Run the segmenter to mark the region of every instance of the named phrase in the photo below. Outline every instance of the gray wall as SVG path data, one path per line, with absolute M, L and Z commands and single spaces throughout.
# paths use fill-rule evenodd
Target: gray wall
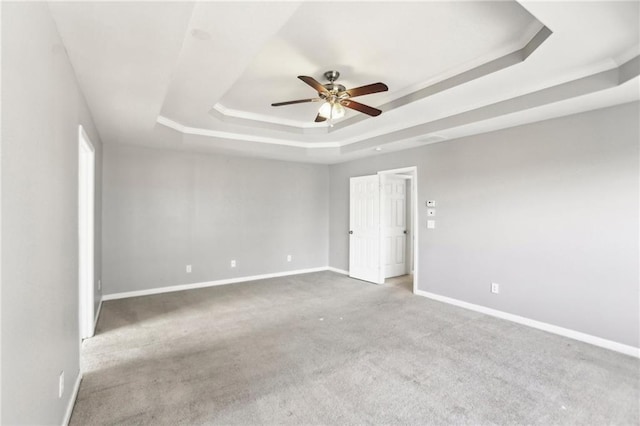
M 639 343 L 639 156 L 638 103 L 633 103 L 380 156 L 331 166 L 330 233 L 330 266 L 348 270 L 348 178 L 406 166 L 418 166 L 419 236 L 419 289 L 496 309 L 638 347 Z M 426 230 L 426 199 L 437 200 L 436 230 Z M 501 294 L 494 295 L 489 292 L 491 281 L 501 284 Z
M 100 140 L 96 132 L 46 3 L 2 3 L 2 152 L 1 166 L 2 196 L 2 254 L 1 258 L 2 286 L 1 328 L 2 346 L 2 424 L 61 424 L 79 369 L 78 282 L 78 221 L 77 208 L 78 186 L 78 125 L 83 124 L 97 149 L 98 174 L 101 154 Z M 63 369 L 66 379 L 64 396 L 58 400 L 58 376 Z M 96 272 L 100 271 L 100 232 L 96 236 Z M 100 174 L 95 177 L 99 200 Z M 96 222 L 100 223 L 100 208 L 98 204 Z
M 328 265 L 328 166 L 303 164 L 269 160 L 193 153 L 113 144 L 104 146 L 103 239 L 103 286 L 105 294 L 131 291 L 324 266 Z M 187 275 L 184 267 L 192 264 L 193 272 Z M 229 267 L 231 258 L 238 262 L 235 269 Z M 293 256 L 293 262 L 285 262 L 288 254 Z

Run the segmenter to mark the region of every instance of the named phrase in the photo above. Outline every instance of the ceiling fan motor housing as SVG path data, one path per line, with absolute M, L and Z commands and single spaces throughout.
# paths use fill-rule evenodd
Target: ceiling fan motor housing
M 328 71 L 324 73 L 324 77 L 330 82 L 323 85 L 326 89 L 334 95 L 339 92 L 343 92 L 347 89 L 342 84 L 336 84 L 335 81 L 339 78 L 340 74 L 338 71 Z M 324 99 L 331 96 L 330 94 L 324 93 L 319 92 L 320 97 Z
M 332 83 L 338 79 L 340 75 L 340 74 L 338 71 L 332 70 L 324 73 L 324 77 L 329 81 Z
M 332 93 L 335 94 L 339 92 L 344 92 L 346 89 L 344 85 L 332 83 L 323 84 L 323 85 L 327 90 L 327 91 Z M 326 93 L 319 92 L 320 97 L 326 97 L 330 94 Z

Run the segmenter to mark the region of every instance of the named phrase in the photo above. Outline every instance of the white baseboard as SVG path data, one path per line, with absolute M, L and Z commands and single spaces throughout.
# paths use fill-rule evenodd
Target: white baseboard
M 209 287 L 257 280 L 309 273 L 329 270 L 327 267 L 312 268 L 297 270 L 266 274 L 233 278 L 205 282 L 186 284 L 156 288 L 144 290 L 109 294 L 103 295 L 102 300 L 104 301 L 164 293 Z
M 344 270 L 332 267 L 327 267 L 326 270 L 327 270 L 341 274 L 345 275 L 349 275 L 349 271 Z
M 503 319 L 562 336 L 618 352 L 638 358 L 640 358 L 640 348 L 634 347 L 580 332 L 512 314 L 459 300 L 416 289 L 415 294 L 435 300 Z
M 74 386 L 67 408 L 64 419 L 63 418 L 62 426 L 67 426 L 69 423 L 78 394 L 81 381 L 82 381 L 82 374 L 79 370 Z
M 640 359 L 640 348 L 634 347 L 573 330 L 561 327 L 505 312 L 417 289 L 415 289 L 414 294 L 467 309 L 496 317 L 538 329 L 611 350 L 635 357 Z M 321 267 L 297 270 L 266 274 L 225 279 L 206 282 L 187 284 L 136 291 L 118 293 L 103 295 L 98 310 L 95 321 L 94 328 L 97 323 L 103 301 L 188 290 L 272 278 L 324 271 L 330 271 L 349 276 L 349 271 L 327 266 Z

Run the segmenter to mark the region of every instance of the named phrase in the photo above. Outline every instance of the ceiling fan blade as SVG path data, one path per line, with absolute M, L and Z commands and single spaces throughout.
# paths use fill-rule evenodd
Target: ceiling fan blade
M 382 111 L 378 109 L 348 99 L 339 102 L 344 106 L 351 109 L 364 113 L 371 116 L 376 116 L 380 115 Z
M 327 120 L 326 118 L 321 116 L 318 114 L 315 119 L 314 121 L 317 122 L 323 122 Z
M 302 103 L 311 102 L 315 102 L 321 100 L 318 98 L 312 98 L 310 99 L 304 99 L 291 101 L 275 103 L 272 103 L 271 106 L 275 106 L 273 107 L 279 106 L 295 104 Z
M 355 88 L 351 89 L 347 89 L 345 92 L 349 94 L 350 97 L 355 97 L 375 93 L 387 91 L 388 87 L 383 83 L 379 82 Z
M 313 78 L 308 76 L 298 76 L 298 78 L 313 88 L 319 93 L 323 93 L 328 91 L 327 90 L 323 85 Z

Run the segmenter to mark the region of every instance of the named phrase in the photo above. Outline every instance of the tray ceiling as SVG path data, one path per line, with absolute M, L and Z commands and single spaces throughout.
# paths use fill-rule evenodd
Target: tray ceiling
M 118 2 L 50 3 L 50 7 L 103 141 L 260 156 L 301 161 L 332 163 L 379 153 L 372 148 L 382 147 L 384 152 L 481 132 L 638 99 L 639 33 L 637 2 L 348 2 L 344 3 L 308 2 Z M 313 103 L 273 108 L 270 103 L 313 97 L 315 92 L 295 77 L 308 74 L 321 81 L 323 72 L 332 69 L 342 72 L 339 82 L 348 88 L 379 81 L 387 83 L 390 91 L 362 97 L 357 100 L 385 111 L 375 119 L 351 111 L 333 127 L 312 121 L 320 105 Z

